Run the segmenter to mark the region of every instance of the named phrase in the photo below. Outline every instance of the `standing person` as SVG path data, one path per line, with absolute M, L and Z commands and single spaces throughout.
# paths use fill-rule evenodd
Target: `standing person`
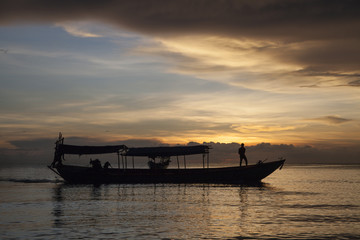
M 246 158 L 245 152 L 246 150 L 244 146 L 244 143 L 242 143 L 241 146 L 238 151 L 240 158 L 240 165 L 241 167 L 242 163 L 243 158 L 247 167 L 248 164 L 247 157 Z

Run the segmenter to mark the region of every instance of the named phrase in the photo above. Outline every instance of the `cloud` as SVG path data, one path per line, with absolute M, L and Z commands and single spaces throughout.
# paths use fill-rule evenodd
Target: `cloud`
M 243 38 L 235 38 L 215 36 L 192 36 L 156 38 L 158 45 L 142 46 L 135 48 L 133 52 L 160 57 L 166 60 L 169 65 L 170 72 L 190 75 L 209 80 L 228 84 L 234 86 L 240 86 L 253 89 L 268 90 L 283 90 L 287 88 L 302 87 L 355 87 L 360 74 L 357 63 L 360 59 L 359 41 L 335 41 L 330 44 L 326 41 L 309 42 L 283 43 L 274 41 Z
M 323 123 L 332 124 L 340 124 L 345 123 L 353 120 L 349 119 L 347 119 L 336 116 L 324 116 L 322 117 L 315 118 L 309 119 L 306 120 L 312 121 L 323 122 Z
M 326 72 L 312 68 L 305 68 L 300 70 L 294 75 L 298 74 L 301 76 L 311 77 L 319 79 L 321 79 L 314 84 L 306 85 L 304 85 L 300 87 L 305 87 L 314 88 L 327 86 L 331 85 L 334 87 L 349 86 L 356 87 L 360 85 L 360 79 L 359 81 L 360 75 L 359 73 L 341 73 L 333 71 L 334 72 Z M 342 81 L 341 82 L 337 81 L 337 79 L 341 79 Z
M 50 21 L 96 19 L 127 27 L 141 32 L 162 34 L 201 33 L 212 33 L 216 32 L 222 35 L 237 36 L 270 37 L 290 40 L 297 39 L 305 40 L 312 39 L 345 38 L 360 37 L 358 31 L 348 31 L 355 29 L 359 23 L 359 11 L 357 1 L 351 0 L 345 1 L 323 0 L 307 1 L 297 1 L 275 0 L 269 1 L 207 0 L 196 1 L 186 0 L 167 1 L 163 0 L 117 1 L 106 0 L 101 2 L 95 1 L 57 1 L 35 0 L 31 1 L 23 0 L 4 0 L 2 4 L 0 22 L 5 23 L 16 21 Z
M 78 37 L 91 38 L 95 38 L 102 37 L 101 35 L 89 32 L 88 29 L 88 23 L 84 22 L 77 23 L 71 22 L 62 22 L 54 24 L 57 25 L 55 26 L 61 27 L 67 32 L 72 35 Z
M 358 87 L 360 87 L 360 78 L 359 80 L 355 80 L 348 83 L 348 85 Z
M 169 66 L 172 72 L 192 75 L 210 80 L 221 81 L 234 86 L 244 86 L 257 89 L 274 89 L 282 86 L 333 87 L 357 87 L 358 63 L 360 59 L 360 32 L 355 30 L 360 28 L 360 13 L 359 2 L 352 0 L 299 0 L 293 1 L 281 0 L 259 1 L 219 0 L 177 0 L 173 1 L 161 0 L 115 1 L 55 1 L 35 0 L 31 1 L 21 0 L 16 1 L 4 0 L 0 9 L 0 24 L 5 25 L 20 22 L 52 22 L 60 25 L 71 34 L 82 37 L 96 37 L 101 35 L 90 31 L 81 24 L 82 21 L 98 21 L 153 37 L 160 42 L 157 48 L 138 48 L 136 51 L 169 58 L 174 66 Z M 272 84 L 277 81 L 282 84 Z M 75 25 L 74 21 L 80 21 Z
M 239 132 L 249 134 L 254 133 L 252 134 L 259 133 L 276 132 L 287 131 L 291 131 L 296 129 L 298 127 L 289 125 L 283 126 L 282 126 L 271 124 L 266 125 L 256 124 L 243 124 L 239 125 L 235 124 L 233 125 L 233 129 L 237 129 Z
M 322 141 L 349 141 L 350 136 L 357 142 L 356 127 L 346 128 L 357 123 L 358 115 L 355 110 L 358 100 L 360 49 L 359 31 L 360 9 L 356 1 L 308 0 L 285 1 L 279 0 L 257 1 L 225 0 L 172 1 L 152 0 L 126 1 L 85 1 L 5 0 L 0 3 L 0 26 L 22 23 L 50 23 L 56 26 L 50 36 L 30 28 L 35 38 L 28 39 L 23 37 L 16 43 L 16 35 L 8 35 L 9 46 L 4 46 L 0 52 L 4 70 L 2 97 L 2 118 L 6 122 L 0 126 L 5 135 L 14 139 L 30 136 L 30 129 L 40 136 L 40 129 L 49 129 L 53 132 L 65 129 L 75 135 L 93 131 L 100 136 L 108 135 L 110 139 L 123 138 L 151 138 L 158 135 L 160 140 L 176 135 L 181 136 L 168 141 L 175 142 L 210 140 L 238 141 L 244 139 L 254 142 L 269 141 L 276 143 L 280 141 L 302 142 L 318 138 Z M 82 40 L 70 37 L 59 31 L 59 27 Z M 337 112 L 350 117 L 344 118 L 332 114 Z M 306 121 L 302 121 L 304 112 L 308 115 Z M 322 134 L 315 134 L 320 127 Z M 25 32 L 15 28 L 14 32 Z M 5 47 L 10 51 L 4 55 Z
M 274 58 L 270 55 L 268 51 L 274 48 L 279 48 L 278 44 L 268 41 L 260 41 L 245 39 L 237 39 L 214 36 L 186 36 L 184 37 L 162 38 L 158 40 L 160 48 L 144 47 L 137 48 L 139 52 L 154 54 L 173 60 L 177 62 L 175 72 L 187 72 L 194 73 L 198 72 L 200 75 L 207 72 L 217 72 L 234 71 L 232 72 L 249 71 L 252 69 L 256 72 L 270 72 L 289 71 L 298 69 L 298 66 L 279 62 L 275 62 Z

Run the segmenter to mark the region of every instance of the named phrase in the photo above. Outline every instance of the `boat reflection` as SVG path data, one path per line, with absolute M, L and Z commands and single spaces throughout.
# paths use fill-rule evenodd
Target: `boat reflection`
M 151 233 L 160 238 L 171 237 L 183 239 L 190 238 L 201 238 L 205 237 L 214 238 L 227 234 L 231 236 L 238 235 L 248 227 L 247 222 L 252 221 L 256 218 L 256 204 L 260 205 L 278 200 L 265 199 L 265 195 L 274 190 L 267 184 L 260 183 L 255 185 L 237 185 L 195 184 L 120 184 L 98 185 L 81 185 L 59 184 L 53 190 L 53 227 L 60 229 L 74 229 L 74 225 L 82 228 L 101 229 L 112 234 L 116 238 L 120 233 L 126 236 L 136 238 L 137 234 L 147 234 Z

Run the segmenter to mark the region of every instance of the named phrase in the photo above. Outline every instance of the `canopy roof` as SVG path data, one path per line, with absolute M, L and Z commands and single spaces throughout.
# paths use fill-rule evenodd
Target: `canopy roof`
M 165 147 L 152 147 L 132 148 L 128 148 L 128 150 L 122 155 L 129 156 L 145 156 L 153 158 L 158 157 L 164 157 L 177 156 L 188 155 L 201 154 L 208 153 L 210 147 L 206 145 L 197 145 L 195 146 L 187 146 Z
M 59 144 L 56 149 L 58 154 L 62 155 L 67 154 L 75 154 L 79 155 L 88 154 L 99 154 L 114 153 L 118 153 L 123 151 L 127 149 L 128 148 L 124 145 L 103 146 L 77 146 L 73 145 Z

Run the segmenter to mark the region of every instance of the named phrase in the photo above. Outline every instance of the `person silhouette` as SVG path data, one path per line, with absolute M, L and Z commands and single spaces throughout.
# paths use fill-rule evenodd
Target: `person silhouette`
M 242 160 L 244 160 L 247 167 L 248 163 L 247 158 L 245 154 L 246 148 L 245 150 L 244 143 L 241 143 L 241 146 L 238 150 L 239 155 L 240 159 L 240 167 L 242 164 Z
M 100 169 L 102 168 L 101 161 L 99 159 L 95 159 L 95 160 L 90 159 L 90 164 L 92 167 L 92 168 L 96 169 Z
M 110 163 L 107 161 L 104 165 L 104 169 L 109 169 L 107 168 L 112 167 Z

